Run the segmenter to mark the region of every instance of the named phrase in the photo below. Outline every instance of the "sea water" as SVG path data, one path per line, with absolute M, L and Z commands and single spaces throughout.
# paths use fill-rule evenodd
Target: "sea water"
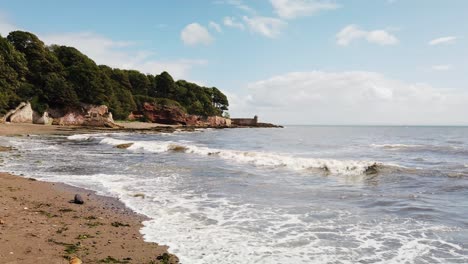
M 468 127 L 348 127 L 290 126 L 283 129 L 245 129 L 201 130 L 189 133 L 157 134 L 123 133 L 83 134 L 66 136 L 1 137 L 0 145 L 11 145 L 17 149 L 16 153 L 2 153 L 1 170 L 54 182 L 62 182 L 96 191 L 100 194 L 118 198 L 133 210 L 149 217 L 141 231 L 145 239 L 170 246 L 170 251 L 178 256 L 184 264 L 213 263 L 468 263 Z M 119 149 L 114 146 L 126 143 L 133 143 L 128 149 Z

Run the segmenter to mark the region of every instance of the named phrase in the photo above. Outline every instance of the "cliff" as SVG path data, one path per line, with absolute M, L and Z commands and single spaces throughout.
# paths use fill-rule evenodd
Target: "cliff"
M 128 118 L 130 120 L 137 120 L 148 121 L 154 123 L 166 124 L 173 125 L 179 125 L 201 127 L 231 127 L 231 121 L 232 120 L 217 116 L 209 116 L 191 115 L 186 113 L 181 109 L 177 107 L 173 106 L 169 106 L 161 105 L 153 103 L 144 103 L 141 111 L 135 111 L 130 114 Z

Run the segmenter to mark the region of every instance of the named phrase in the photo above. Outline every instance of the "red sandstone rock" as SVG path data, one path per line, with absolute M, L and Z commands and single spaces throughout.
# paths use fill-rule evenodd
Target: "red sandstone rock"
M 196 115 L 189 115 L 187 114 L 177 107 L 171 106 L 157 105 L 149 103 L 144 103 L 142 111 L 136 111 L 130 114 L 128 118 L 130 120 L 134 120 L 143 119 L 155 123 L 178 125 L 194 126 L 201 127 L 225 127 L 231 125 L 230 119 L 225 118 L 216 116 L 205 117 Z

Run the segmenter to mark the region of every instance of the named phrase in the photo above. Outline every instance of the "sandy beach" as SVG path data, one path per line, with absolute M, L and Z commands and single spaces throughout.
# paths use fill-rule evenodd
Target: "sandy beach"
M 116 199 L 100 196 L 90 191 L 80 189 L 57 183 L 40 182 L 29 178 L 0 173 L 0 263 L 69 263 L 71 258 L 77 257 L 85 263 L 178 263 L 178 258 L 167 253 L 167 247 L 145 242 L 139 231 L 143 217 L 132 212 Z M 77 132 L 74 128 L 53 126 L 0 124 L 0 135 L 5 136 L 39 134 L 65 134 Z M 76 194 L 80 194 L 86 202 L 82 205 L 71 202 Z M 8 148 L 2 150 L 8 152 Z

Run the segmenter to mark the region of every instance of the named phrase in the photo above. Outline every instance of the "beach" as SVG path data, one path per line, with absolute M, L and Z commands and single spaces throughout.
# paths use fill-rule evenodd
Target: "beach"
M 141 222 L 145 218 L 132 212 L 116 199 L 97 195 L 94 192 L 62 184 L 37 181 L 26 176 L 16 176 L 5 173 L 0 173 L 0 263 L 68 263 L 72 257 L 77 257 L 85 263 L 178 263 L 177 257 L 168 254 L 168 248 L 154 243 L 148 243 L 144 241 L 139 231 L 142 226 Z M 0 136 L 13 136 L 40 134 L 66 134 L 76 130 L 70 128 L 54 126 L 26 125 L 9 125 L 1 124 L 0 129 Z M 84 198 L 84 204 L 71 203 L 76 193 Z

